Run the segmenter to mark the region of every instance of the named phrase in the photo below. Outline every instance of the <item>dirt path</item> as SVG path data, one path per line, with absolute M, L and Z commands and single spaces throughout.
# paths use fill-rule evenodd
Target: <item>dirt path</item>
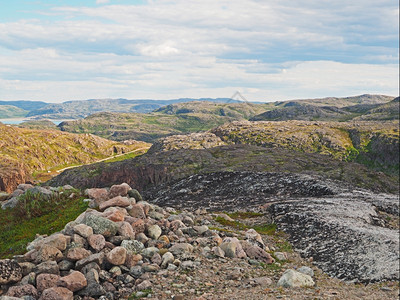
M 122 156 L 137 152 L 144 150 L 148 150 L 150 148 L 148 147 L 144 147 L 132 151 L 120 154 L 113 156 L 112 156 L 102 159 L 86 164 L 76 165 L 67 167 L 54 171 L 56 173 L 60 173 L 64 171 L 65 170 L 74 168 L 86 165 L 97 163 L 105 161 Z

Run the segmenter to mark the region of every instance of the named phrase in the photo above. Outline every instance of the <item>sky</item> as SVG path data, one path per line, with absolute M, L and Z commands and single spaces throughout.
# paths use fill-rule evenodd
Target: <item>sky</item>
M 0 100 L 39 100 L 49 102 L 90 99 L 112 98 L 145 99 L 203 98 L 231 97 L 237 90 L 249 101 L 270 101 L 325 97 L 341 97 L 365 94 L 399 95 L 399 8 L 397 0 L 334 0 L 95 0 L 17 0 L 9 1 L 1 0 L 0 5 Z

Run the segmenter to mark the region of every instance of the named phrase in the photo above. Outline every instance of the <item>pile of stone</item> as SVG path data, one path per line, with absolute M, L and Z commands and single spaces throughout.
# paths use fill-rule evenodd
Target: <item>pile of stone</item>
M 178 212 L 172 208 L 162 208 L 143 201 L 139 193 L 125 184 L 115 185 L 109 189 L 99 188 L 90 189 L 86 191 L 91 207 L 74 221 L 68 223 L 62 231 L 49 236 L 39 236 L 27 246 L 28 253 L 13 258 L 13 260 L 0 260 L 0 282 L 2 299 L 12 299 L 17 298 L 32 299 L 119 299 L 127 297 L 136 291 L 142 291 L 153 287 L 148 274 L 172 270 L 183 270 L 194 267 L 197 262 L 193 254 L 200 251 L 209 258 L 244 259 L 270 264 L 274 262 L 262 238 L 255 230 L 251 229 L 245 232 L 245 239 L 241 240 L 233 236 L 229 237 L 208 228 L 210 222 L 201 216 L 206 212 L 201 210 L 194 212 Z M 312 277 L 308 276 L 303 285 L 313 285 Z M 286 274 L 290 279 L 294 274 Z M 282 281 L 281 285 L 286 286 Z

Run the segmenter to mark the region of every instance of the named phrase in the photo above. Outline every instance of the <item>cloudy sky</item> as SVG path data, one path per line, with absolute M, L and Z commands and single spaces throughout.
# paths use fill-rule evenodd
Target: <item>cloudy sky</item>
M 0 2 L 0 100 L 26 99 L 53 102 L 88 98 L 168 99 L 184 97 L 230 97 L 238 90 L 250 101 L 271 101 L 289 99 L 355 95 L 369 93 L 398 96 L 399 84 L 399 12 L 398 1 L 392 0 L 294 0 L 51 0 L 14 0 Z

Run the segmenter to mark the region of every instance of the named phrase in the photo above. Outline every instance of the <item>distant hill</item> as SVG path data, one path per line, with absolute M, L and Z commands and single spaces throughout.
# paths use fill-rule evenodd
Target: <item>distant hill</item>
M 0 105 L 0 119 L 11 118 L 16 118 L 25 117 L 28 113 L 29 112 L 25 110 L 15 106 L 9 105 Z
M 49 105 L 50 104 L 42 101 L 29 101 L 25 100 L 11 101 L 1 101 L 0 99 L 0 107 L 3 105 L 9 105 L 14 106 L 27 111 L 31 111 L 34 110 L 39 109 L 47 105 Z
M 309 104 L 317 106 L 334 106 L 340 108 L 360 104 L 382 104 L 390 101 L 395 97 L 385 95 L 381 95 L 363 94 L 364 95 L 337 98 L 339 97 L 331 97 L 311 99 L 299 99 L 286 101 L 276 102 L 276 106 L 281 106 L 281 105 L 285 106 L 286 103 L 291 102 L 297 102 L 303 104 Z
M 231 103 L 216 103 L 204 101 L 172 104 L 164 107 L 152 113 L 145 114 L 135 113 L 118 113 L 104 112 L 91 115 L 82 120 L 68 121 L 59 124 L 60 130 L 76 133 L 91 133 L 106 138 L 118 141 L 129 139 L 141 140 L 148 142 L 152 142 L 157 138 L 175 134 L 181 134 L 208 130 L 212 128 L 232 121 L 245 120 L 256 114 L 263 112 L 266 108 L 265 104 Z
M 239 102 L 228 98 L 215 98 L 217 99 L 206 98 L 198 99 L 182 98 L 181 99 L 163 100 L 138 100 L 116 99 L 96 99 L 73 101 L 69 101 L 58 104 L 50 104 L 30 112 L 27 116 L 39 116 L 43 118 L 51 118 L 49 119 L 59 118 L 74 119 L 83 118 L 99 112 L 116 112 L 127 113 L 131 112 L 140 113 L 148 113 L 161 107 L 172 104 L 192 101 L 196 100 L 220 103 Z
M 300 120 L 315 121 L 313 120 L 328 121 L 371 120 L 399 120 L 399 103 L 391 97 L 376 95 L 361 95 L 363 96 L 344 98 L 330 98 L 307 100 L 300 100 L 276 103 L 275 108 L 255 116 L 250 119 L 252 121 L 275 121 Z

